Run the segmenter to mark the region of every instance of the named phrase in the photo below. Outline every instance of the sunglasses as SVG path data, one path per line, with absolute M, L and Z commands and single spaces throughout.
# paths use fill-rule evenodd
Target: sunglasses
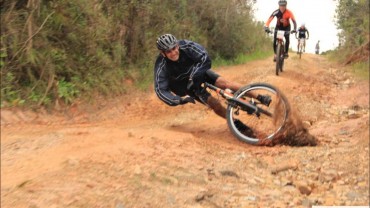
M 167 53 L 166 54 L 170 53 L 177 48 L 177 45 L 172 48 L 163 52 Z

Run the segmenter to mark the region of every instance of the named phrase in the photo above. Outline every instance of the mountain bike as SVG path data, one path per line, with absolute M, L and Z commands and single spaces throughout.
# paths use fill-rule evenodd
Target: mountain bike
M 298 41 L 299 42 L 298 47 L 298 52 L 297 52 L 299 56 L 300 60 L 303 53 L 303 49 L 305 41 L 306 40 L 308 39 L 302 38 L 297 38 L 296 36 L 296 38 Z
M 241 88 L 236 92 L 226 89 L 226 91 L 208 83 L 204 83 L 204 88 L 214 91 L 226 100 L 227 110 L 226 117 L 228 126 L 234 136 L 241 141 L 254 145 L 261 144 L 267 140 L 271 141 L 275 138 L 277 138 L 284 129 L 290 112 L 290 106 L 285 96 L 274 86 L 264 83 L 256 83 L 245 86 Z M 261 95 L 270 96 L 271 100 L 268 104 L 262 102 L 257 98 Z M 237 120 L 245 125 L 247 129 L 241 129 L 235 124 Z
M 285 51 L 285 49 L 284 36 L 291 33 L 290 31 L 279 30 L 275 30 L 277 42 L 276 40 L 277 47 L 276 45 L 276 73 L 277 77 L 279 75 L 279 71 L 282 72 L 283 72 L 284 61 L 286 57 L 284 57 Z M 273 33 L 272 31 L 268 30 L 267 33 Z

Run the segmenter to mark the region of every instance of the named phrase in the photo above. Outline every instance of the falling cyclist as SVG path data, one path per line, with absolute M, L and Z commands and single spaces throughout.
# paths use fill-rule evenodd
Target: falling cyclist
M 235 92 L 243 86 L 238 83 L 230 82 L 214 72 L 211 68 L 211 60 L 206 50 L 200 44 L 187 40 L 177 40 L 172 34 L 164 34 L 158 38 L 156 43 L 160 54 L 159 54 L 155 63 L 154 74 L 155 91 L 159 99 L 168 105 L 171 106 L 183 105 L 189 103 L 195 104 L 195 100 L 210 107 L 218 115 L 224 118 L 226 117 L 226 110 L 216 98 L 212 97 L 210 93 L 203 88 L 202 84 L 205 82 L 212 84 L 222 89 L 229 89 Z M 256 99 L 267 106 L 270 104 L 271 100 L 270 96 L 261 95 L 257 95 Z M 239 130 L 247 132 L 251 130 L 237 119 L 233 121 Z

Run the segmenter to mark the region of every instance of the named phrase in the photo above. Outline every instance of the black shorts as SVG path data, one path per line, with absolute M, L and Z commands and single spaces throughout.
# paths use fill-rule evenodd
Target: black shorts
M 186 79 L 182 79 L 184 80 L 178 80 L 170 81 L 169 86 L 170 90 L 174 93 L 179 96 L 184 96 L 188 95 L 193 97 L 197 100 L 201 102 L 201 99 L 198 97 L 202 97 L 202 100 L 204 100 L 206 101 L 210 95 L 210 93 L 205 90 L 201 90 L 202 94 L 198 96 L 195 95 L 194 92 L 189 92 L 187 89 L 188 81 L 190 80 Z M 217 73 L 210 69 L 208 70 L 207 70 L 203 81 L 213 85 L 215 84 L 217 79 L 221 76 L 217 74 Z

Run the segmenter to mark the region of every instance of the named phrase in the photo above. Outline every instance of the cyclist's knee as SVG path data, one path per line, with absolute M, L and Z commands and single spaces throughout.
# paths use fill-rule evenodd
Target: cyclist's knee
M 216 86 L 222 89 L 228 88 L 230 84 L 229 81 L 222 77 L 218 77 L 215 83 Z
M 226 115 L 226 110 L 219 101 L 215 98 L 211 96 L 209 96 L 207 102 L 207 103 L 213 110 L 216 114 L 222 117 L 225 117 Z

